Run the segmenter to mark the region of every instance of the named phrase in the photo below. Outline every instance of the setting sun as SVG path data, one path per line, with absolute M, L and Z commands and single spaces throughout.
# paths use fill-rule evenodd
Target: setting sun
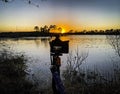
M 61 33 L 65 33 L 65 29 L 62 28 L 62 29 Z

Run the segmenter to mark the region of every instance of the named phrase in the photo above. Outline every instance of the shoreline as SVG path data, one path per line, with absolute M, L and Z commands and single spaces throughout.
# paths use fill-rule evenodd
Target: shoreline
M 89 32 L 83 33 L 85 32 L 70 33 L 62 33 L 64 34 L 60 33 L 48 33 L 34 32 L 1 32 L 0 34 L 0 38 L 15 38 L 28 37 L 50 37 L 58 35 L 58 34 L 62 36 L 75 35 L 120 35 L 120 30 L 119 32 L 115 32 L 103 33 L 99 32 L 93 33 Z

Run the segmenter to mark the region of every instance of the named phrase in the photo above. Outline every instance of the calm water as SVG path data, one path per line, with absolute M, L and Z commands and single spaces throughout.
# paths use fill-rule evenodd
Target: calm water
M 62 35 L 61 40 L 69 40 L 69 52 L 73 54 L 74 55 L 76 51 L 81 55 L 82 54 L 88 53 L 88 56 L 84 63 L 81 66 L 81 67 L 86 68 L 88 68 L 92 70 L 95 68 L 96 68 L 100 71 L 105 72 L 113 70 L 113 62 L 111 61 L 118 60 L 120 60 L 116 53 L 115 54 L 115 49 L 113 49 L 112 44 L 111 46 L 108 42 L 108 39 L 106 39 L 106 36 L 102 35 L 91 35 L 93 36 L 87 35 L 81 35 L 77 36 L 63 36 Z M 33 37 L 29 38 L 22 38 L 18 40 L 19 39 L 13 39 L 1 40 L 7 43 L 11 48 L 13 51 L 18 52 L 23 52 L 26 56 L 28 59 L 27 63 L 28 69 L 26 70 L 30 73 L 29 78 L 37 81 L 42 82 L 40 83 L 45 84 L 49 82 L 49 78 L 51 77 L 51 74 L 49 70 L 50 64 L 50 50 L 49 41 L 53 40 L 55 38 L 46 37 L 48 38 L 40 37 Z M 61 58 L 62 63 L 61 70 L 63 70 L 65 69 L 67 60 L 68 54 L 64 54 Z M 41 83 L 43 82 L 45 82 L 45 83 Z M 120 61 L 116 61 L 118 62 Z

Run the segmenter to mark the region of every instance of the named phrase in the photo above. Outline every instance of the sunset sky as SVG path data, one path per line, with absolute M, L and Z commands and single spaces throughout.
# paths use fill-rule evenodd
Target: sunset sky
M 3 2 L 0 0 L 0 30 L 1 32 L 6 31 L 33 31 L 33 30 L 36 25 L 40 27 L 46 25 L 54 25 L 54 24 L 60 27 L 64 28 L 65 31 L 68 31 L 72 29 L 81 31 L 82 30 L 92 30 L 99 29 L 97 30 L 103 29 L 101 30 L 108 29 L 112 29 L 110 28 L 116 29 L 120 29 L 120 0 L 41 0 L 31 0 L 32 2 L 32 4 L 28 4 L 27 1 L 29 0 L 14 0 L 13 2 L 7 3 Z M 39 5 L 39 7 L 36 7 L 36 5 Z

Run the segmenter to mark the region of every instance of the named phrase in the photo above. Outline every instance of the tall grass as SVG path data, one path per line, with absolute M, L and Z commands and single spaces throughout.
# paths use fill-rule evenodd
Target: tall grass
M 0 41 L 0 94 L 38 94 L 33 85 L 33 84 L 25 79 L 26 75 L 26 74 L 25 70 L 27 66 L 25 64 L 26 60 L 27 60 L 23 54 L 19 53 L 15 53 L 11 51 L 10 47 L 4 43 L 1 43 Z
M 113 77 L 108 71 L 105 76 L 104 74 L 103 76 L 102 72 L 98 71 L 97 68 L 93 67 L 94 69 L 95 70 L 91 70 L 87 68 L 82 69 L 81 65 L 86 62 L 84 61 L 87 59 L 88 53 L 82 54 L 84 55 L 79 54 L 79 53 L 78 51 L 75 55 L 71 54 L 68 56 L 68 60 L 67 63 L 66 68 L 63 73 L 64 82 L 67 94 L 119 94 L 120 90 L 120 68 L 119 70 L 118 65 L 112 67 L 114 67 Z

